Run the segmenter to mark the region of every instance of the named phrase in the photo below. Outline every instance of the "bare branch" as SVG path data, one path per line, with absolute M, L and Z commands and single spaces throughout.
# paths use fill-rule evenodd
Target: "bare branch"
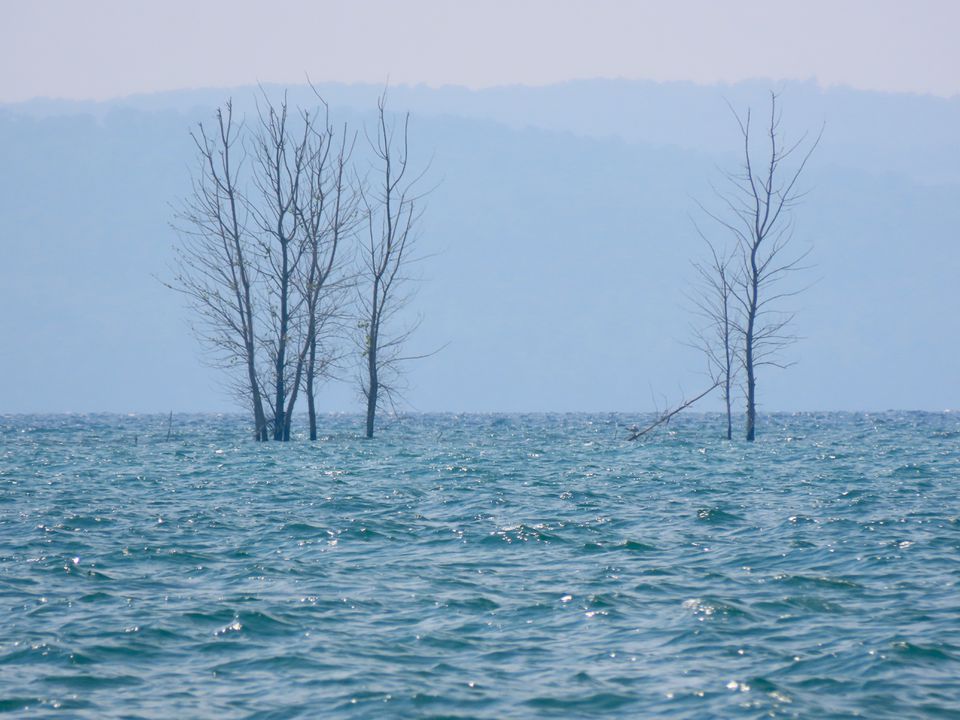
M 628 441 L 634 441 L 642 437 L 661 425 L 668 423 L 673 417 L 692 405 L 710 393 L 720 385 L 720 381 L 717 381 L 707 389 L 693 398 L 688 400 L 682 400 L 681 403 L 674 408 L 658 413 L 657 417 L 654 422 L 641 429 L 632 429 L 630 434 L 627 438 Z

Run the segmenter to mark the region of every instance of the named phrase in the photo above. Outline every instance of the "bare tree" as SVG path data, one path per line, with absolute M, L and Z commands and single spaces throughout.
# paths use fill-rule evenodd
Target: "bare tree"
M 242 149 L 237 147 L 241 126 L 233 121 L 232 103 L 228 101 L 223 109 L 217 108 L 215 132 L 209 133 L 202 124 L 191 134 L 197 150 L 200 172 L 194 177 L 192 192 L 177 213 L 176 226 L 181 232 L 182 241 L 176 249 L 176 275 L 170 287 L 184 293 L 199 319 L 194 327 L 199 337 L 212 350 L 215 363 L 231 369 L 242 367 L 242 377 L 236 379 L 235 389 L 251 403 L 254 419 L 254 437 L 260 442 L 268 439 L 267 423 L 257 365 L 258 299 L 255 286 L 258 281 L 255 246 L 247 225 L 246 200 L 237 180 L 245 158 Z
M 217 134 L 210 136 L 202 125 L 194 135 L 202 169 L 178 217 L 184 239 L 178 249 L 175 288 L 186 294 L 198 314 L 200 335 L 213 348 L 216 361 L 230 367 L 243 364 L 246 377 L 235 388 L 252 401 L 257 440 L 289 441 L 293 414 L 301 386 L 309 397 L 312 437 L 317 436 L 314 400 L 318 374 L 323 374 L 330 354 L 321 339 L 327 340 L 329 320 L 344 313 L 345 294 L 336 275 L 342 270 L 337 247 L 356 210 L 347 181 L 351 143 L 345 127 L 337 148 L 325 104 L 323 113 L 289 109 L 286 97 L 274 105 L 264 92 L 258 104 L 258 125 L 241 139 L 245 127 L 233 122 L 230 102 L 225 113 L 217 111 Z M 233 161 L 233 148 L 240 147 L 240 162 Z
M 290 352 L 296 317 L 302 309 L 303 298 L 297 295 L 294 281 L 305 253 L 296 206 L 304 185 L 311 149 L 312 119 L 309 113 L 303 112 L 301 126 L 294 135 L 290 128 L 288 105 L 286 95 L 277 107 L 263 94 L 264 105 L 260 107 L 260 125 L 253 141 L 254 168 L 253 181 L 258 193 L 248 200 L 248 208 L 258 227 L 260 248 L 264 262 L 269 302 L 269 335 L 264 339 L 272 360 L 271 407 L 273 418 L 273 439 L 277 441 L 289 440 L 290 423 L 298 385 L 297 373 L 301 367 L 296 351 Z
M 404 360 L 413 359 L 402 355 L 403 346 L 415 327 L 397 328 L 398 314 L 411 298 L 405 287 L 410 278 L 405 273 L 413 260 L 412 249 L 415 239 L 415 227 L 421 215 L 416 187 L 423 174 L 410 176 L 408 148 L 409 113 L 405 115 L 399 132 L 386 113 L 386 93 L 378 99 L 378 117 L 375 136 L 368 138 L 374 160 L 373 176 L 368 187 L 361 186 L 360 197 L 367 228 L 360 252 L 361 259 L 359 272 L 360 342 L 364 362 L 361 374 L 361 389 L 366 402 L 366 438 L 373 438 L 376 412 L 384 403 L 392 401 L 398 389 L 397 383 L 402 374 L 400 367 Z
M 736 238 L 738 268 L 734 294 L 741 316 L 736 326 L 743 340 L 741 361 L 746 377 L 746 440 L 755 440 L 757 369 L 763 365 L 782 367 L 788 365 L 779 360 L 779 352 L 796 339 L 788 329 L 794 315 L 780 307 L 784 299 L 797 294 L 800 290 L 791 288 L 784 282 L 799 269 L 810 250 L 795 251 L 793 247 L 794 218 L 792 211 L 805 194 L 797 186 L 799 179 L 822 136 L 822 131 L 810 142 L 805 135 L 795 142 L 787 143 L 783 138 L 777 93 L 771 93 L 769 118 L 763 134 L 763 149 L 758 160 L 753 144 L 751 110 L 742 116 L 733 110 L 742 135 L 744 159 L 740 172 L 728 174 L 728 190 L 719 194 L 727 211 L 723 214 L 708 213 Z M 797 162 L 787 167 L 795 156 Z
M 333 347 L 338 339 L 344 318 L 345 296 L 352 278 L 344 277 L 342 241 L 354 228 L 357 208 L 356 197 L 348 183 L 348 166 L 355 138 L 349 137 L 345 125 L 338 137 L 328 121 L 316 135 L 316 146 L 308 161 L 306 190 L 296 208 L 303 232 L 307 261 L 297 280 L 298 289 L 304 300 L 305 331 L 298 363 L 297 378 L 303 377 L 303 389 L 307 399 L 310 440 L 317 440 L 316 392 L 320 379 L 326 377 L 338 356 Z
M 710 376 L 721 389 L 724 398 L 726 424 L 725 439 L 732 440 L 732 391 L 737 372 L 736 348 L 739 343 L 737 309 L 733 293 L 738 281 L 733 263 L 734 257 L 733 253 L 721 251 L 697 228 L 698 232 L 708 247 L 710 256 L 707 261 L 694 263 L 700 286 L 690 297 L 699 316 L 705 322 L 705 326 L 695 328 L 693 345 L 705 354 Z

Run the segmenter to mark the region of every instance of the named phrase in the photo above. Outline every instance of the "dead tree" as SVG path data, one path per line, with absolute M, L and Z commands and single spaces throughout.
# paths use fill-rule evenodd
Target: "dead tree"
M 727 175 L 728 189 L 719 193 L 726 211 L 709 214 L 732 234 L 736 240 L 738 269 L 733 297 L 738 305 L 740 317 L 736 328 L 742 339 L 742 365 L 746 378 L 746 439 L 753 442 L 756 431 L 756 399 L 757 369 L 762 366 L 786 367 L 788 363 L 779 361 L 779 352 L 797 338 L 788 331 L 794 314 L 781 308 L 783 301 L 801 291 L 787 282 L 800 268 L 810 249 L 797 251 L 793 247 L 794 216 L 792 212 L 805 193 L 798 188 L 798 182 L 822 135 L 822 131 L 810 142 L 805 135 L 792 144 L 784 141 L 776 93 L 771 93 L 769 118 L 764 130 L 759 163 L 752 133 L 752 114 L 749 108 L 744 116 L 733 111 L 742 136 L 744 160 L 740 171 Z
M 302 240 L 301 219 L 296 211 L 297 203 L 305 185 L 313 132 L 313 117 L 307 112 L 302 113 L 300 127 L 293 134 L 286 97 L 276 106 L 268 100 L 265 94 L 259 112 L 260 125 L 253 141 L 253 183 L 257 191 L 256 196 L 248 199 L 248 208 L 258 227 L 259 243 L 268 295 L 269 325 L 265 345 L 269 350 L 272 373 L 270 380 L 273 440 L 286 442 L 290 436 L 290 422 L 295 404 L 302 364 L 294 343 L 298 316 L 303 309 L 304 298 L 296 292 L 295 279 L 305 255 L 305 244 Z
M 192 193 L 179 209 L 175 223 L 181 234 L 181 242 L 176 249 L 175 278 L 169 286 L 186 296 L 198 319 L 194 327 L 201 340 L 211 349 L 214 363 L 232 370 L 243 368 L 240 377 L 234 378 L 234 388 L 250 404 L 253 414 L 255 440 L 268 440 L 268 427 L 258 369 L 259 298 L 256 289 L 259 278 L 257 251 L 246 213 L 247 200 L 239 182 L 239 173 L 244 161 L 242 146 L 237 140 L 243 127 L 233 121 L 232 104 L 229 100 L 223 109 L 217 109 L 215 127 L 211 133 L 201 124 L 191 135 L 197 150 L 199 170 L 193 181 Z
M 396 384 L 402 376 L 401 363 L 412 358 L 402 356 L 403 347 L 416 325 L 397 329 L 400 313 L 409 301 L 407 270 L 414 259 L 412 252 L 415 239 L 415 228 L 421 214 L 416 186 L 424 174 L 410 175 L 408 148 L 409 113 L 405 115 L 399 132 L 386 112 L 386 94 L 378 98 L 378 117 L 375 135 L 368 138 L 374 163 L 369 184 L 361 185 L 360 197 L 361 207 L 366 223 L 366 232 L 361 244 L 358 280 L 360 345 L 363 359 L 360 384 L 366 404 L 366 438 L 374 436 L 376 411 L 386 402 L 392 402 L 398 388 Z
M 704 262 L 695 262 L 694 267 L 698 275 L 699 287 L 691 293 L 690 297 L 697 312 L 704 324 L 695 328 L 693 346 L 702 351 L 706 359 L 710 376 L 723 393 L 726 423 L 725 436 L 727 440 L 732 439 L 732 391 L 738 368 L 736 350 L 739 343 L 737 308 L 733 293 L 738 281 L 734 264 L 734 255 L 728 251 L 720 251 L 697 227 L 697 231 L 708 247 L 710 257 Z
M 303 378 L 303 388 L 307 401 L 310 440 L 317 440 L 316 393 L 320 380 L 326 377 L 338 356 L 334 349 L 344 318 L 345 299 L 351 278 L 343 276 L 343 238 L 353 232 L 356 218 L 356 195 L 349 183 L 349 164 L 355 138 L 349 137 L 346 126 L 338 136 L 328 122 L 315 132 L 315 145 L 308 160 L 305 190 L 296 207 L 302 229 L 306 262 L 295 280 L 304 303 L 303 321 L 305 325 L 296 378 Z

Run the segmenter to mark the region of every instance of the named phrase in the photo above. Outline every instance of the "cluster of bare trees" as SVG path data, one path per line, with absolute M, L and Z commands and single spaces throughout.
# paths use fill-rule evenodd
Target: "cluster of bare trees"
M 636 440 L 657 428 L 719 387 L 724 400 L 726 440 L 733 438 L 733 404 L 736 391 L 741 390 L 745 404 L 745 439 L 754 442 L 756 435 L 758 371 L 765 366 L 785 367 L 793 363 L 782 360 L 782 351 L 797 339 L 790 329 L 795 315 L 783 303 L 803 290 L 791 282 L 795 273 L 801 269 L 810 249 L 796 248 L 792 242 L 795 228 L 793 211 L 805 194 L 797 184 L 823 133 L 811 139 L 806 134 L 793 142 L 787 142 L 782 131 L 777 93 L 771 93 L 769 112 L 760 134 L 754 132 L 752 110 L 741 114 L 731 107 L 741 134 L 743 159 L 740 169 L 725 174 L 723 187 L 715 188 L 717 210 L 699 207 L 724 239 L 714 240 L 694 221 L 694 228 L 707 247 L 706 260 L 695 262 L 696 282 L 688 296 L 700 321 L 694 325 L 692 344 L 704 354 L 711 384 L 697 395 L 659 413 L 644 427 L 631 427 L 627 440 Z
M 790 364 L 782 359 L 781 351 L 796 339 L 790 328 L 794 316 L 783 303 L 801 290 L 790 279 L 801 268 L 809 250 L 794 248 L 794 208 L 805 194 L 797 184 L 822 134 L 788 143 L 783 137 L 777 94 L 771 93 L 769 112 L 758 138 L 750 108 L 742 115 L 733 110 L 742 138 L 743 161 L 739 170 L 725 175 L 725 185 L 717 190 L 718 211 L 700 207 L 725 239 L 715 240 L 696 227 L 708 249 L 707 260 L 695 264 L 700 286 L 691 296 L 702 321 L 695 330 L 695 344 L 704 351 L 713 383 L 724 393 L 726 439 L 732 438 L 732 402 L 739 384 L 745 403 L 745 440 L 756 439 L 757 371 L 764 366 L 784 367 Z
M 325 378 L 354 366 L 367 407 L 366 434 L 373 437 L 377 409 L 390 399 L 395 386 L 384 382 L 397 376 L 408 331 L 398 330 L 399 314 L 409 297 L 406 268 L 410 264 L 420 206 L 414 188 L 420 177 L 408 177 L 408 117 L 398 130 L 385 108 L 385 95 L 379 99 L 376 130 L 363 133 L 371 152 L 362 172 L 353 160 L 358 148 L 358 135 L 331 123 L 327 106 L 320 98 L 316 109 L 291 108 L 285 97 L 275 103 L 264 92 L 259 99 L 255 121 L 250 124 L 235 118 L 231 101 L 217 111 L 212 126 L 200 125 L 193 134 L 198 160 L 191 192 L 177 212 L 180 235 L 173 288 L 184 294 L 195 312 L 195 331 L 210 350 L 211 361 L 230 370 L 232 388 L 251 409 L 256 440 L 289 441 L 294 413 L 301 395 L 306 397 L 310 439 L 317 439 L 317 394 Z M 357 339 L 359 358 L 343 349 Z
M 306 397 L 310 439 L 317 439 L 317 394 L 324 380 L 353 366 L 366 408 L 366 436 L 374 436 L 377 410 L 394 401 L 401 379 L 407 341 L 416 324 L 401 324 L 411 288 L 409 271 L 422 207 L 421 174 L 413 171 L 409 158 L 408 115 L 394 123 L 380 96 L 374 128 L 359 135 L 333 125 L 322 99 L 314 110 L 289 108 L 286 97 L 275 103 L 263 92 L 252 124 L 235 119 L 231 102 L 217 110 L 212 126 L 200 125 L 193 134 L 198 160 L 192 191 L 178 212 L 177 272 L 171 286 L 185 295 L 195 311 L 197 333 L 211 350 L 211 360 L 229 369 L 234 391 L 250 405 L 256 440 L 288 441 L 298 399 Z M 777 95 L 771 94 L 769 113 L 759 134 L 754 131 L 752 112 L 734 113 L 741 134 L 743 159 L 740 169 L 726 175 L 713 209 L 699 206 L 717 232 L 708 234 L 694 224 L 709 253 L 695 267 L 699 284 L 691 294 L 699 318 L 694 343 L 705 354 L 712 385 L 695 397 L 659 414 L 648 427 L 633 429 L 630 439 L 638 439 L 718 387 L 724 398 L 726 438 L 733 438 L 733 400 L 740 389 L 746 405 L 746 440 L 756 439 L 757 371 L 764 366 L 786 366 L 780 352 L 795 339 L 784 301 L 799 291 L 789 280 L 807 256 L 792 245 L 795 207 L 804 195 L 797 183 L 821 137 L 784 141 Z M 364 171 L 358 171 L 354 155 L 365 154 Z

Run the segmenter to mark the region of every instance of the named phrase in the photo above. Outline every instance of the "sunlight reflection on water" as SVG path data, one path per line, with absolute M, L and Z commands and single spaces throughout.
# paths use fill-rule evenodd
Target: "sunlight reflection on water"
M 322 441 L 256 445 L 246 440 L 243 419 L 226 416 L 176 417 L 174 438 L 165 441 L 167 416 L 26 416 L 0 418 L 0 600 L 0 710 L 49 717 L 153 716 L 275 713 L 279 716 L 410 717 L 449 715 L 486 718 L 574 715 L 701 717 L 942 717 L 956 711 L 948 699 L 960 697 L 960 632 L 956 600 L 960 575 L 960 415 L 907 413 L 770 416 L 756 445 L 718 440 L 716 419 L 692 414 L 643 444 L 626 443 L 623 429 L 639 418 L 608 416 L 416 416 L 394 424 L 372 443 L 360 438 L 356 418 L 330 417 Z

